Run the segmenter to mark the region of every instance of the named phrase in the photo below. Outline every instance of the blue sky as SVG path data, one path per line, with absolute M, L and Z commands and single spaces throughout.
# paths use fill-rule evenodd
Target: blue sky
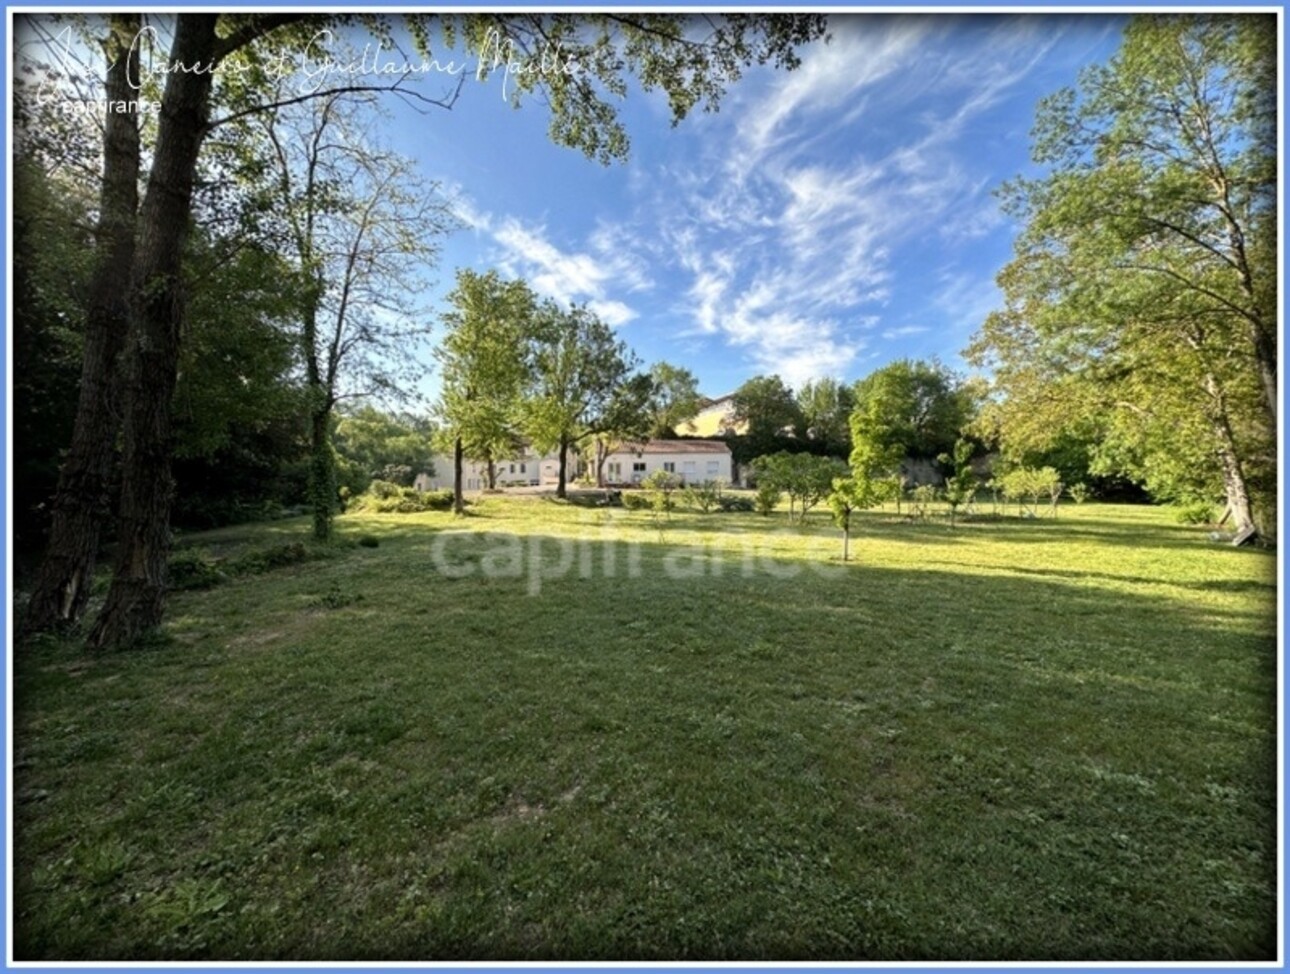
M 857 15 L 834 16 L 831 42 L 806 48 L 798 71 L 754 70 L 728 92 L 718 114 L 696 114 L 673 129 L 661 99 L 633 91 L 620 107 L 632 140 L 631 161 L 606 168 L 546 139 L 546 109 L 536 101 L 515 111 L 502 98 L 501 79 L 468 80 L 453 111 L 420 114 L 398 107 L 387 132 L 454 200 L 467 227 L 447 240 L 429 306 L 438 308 L 456 267 L 498 268 L 563 301 L 590 302 L 647 363 L 664 359 L 694 370 L 705 394 L 727 393 L 752 374 L 776 372 L 793 386 L 818 375 L 855 379 L 896 358 L 937 356 L 954 367 L 964 367 L 958 354 L 999 296 L 992 280 L 1009 257 L 1014 228 L 999 211 L 993 192 L 1006 178 L 1032 170 L 1028 137 L 1038 99 L 1075 80 L 1079 68 L 1112 54 L 1124 22 L 1111 16 Z
M 547 139 L 547 109 L 536 99 L 515 110 L 504 97 L 501 74 L 477 81 L 470 61 L 454 108 L 417 111 L 387 95 L 373 126 L 380 141 L 417 161 L 424 178 L 438 183 L 460 216 L 463 228 L 445 240 L 439 266 L 427 273 L 422 305 L 436 316 L 457 268 L 491 269 L 527 279 L 542 295 L 591 304 L 647 364 L 664 359 L 695 371 L 706 395 L 722 395 L 758 373 L 777 373 L 794 386 L 825 374 L 852 381 L 899 357 L 938 357 L 954 368 L 966 368 L 959 354 L 999 298 L 993 279 L 1009 258 L 1016 229 L 999 210 L 994 192 L 1006 178 L 1035 171 L 1029 159 L 1029 133 L 1039 99 L 1075 81 L 1081 67 L 1107 59 L 1117 47 L 1125 18 L 1109 15 L 854 14 L 831 15 L 831 41 L 805 47 L 797 72 L 754 69 L 728 90 L 717 114 L 696 113 L 674 128 L 661 95 L 631 90 L 619 108 L 632 142 L 629 161 L 605 167 Z M 418 91 L 437 96 L 451 86 L 448 74 L 431 74 L 418 82 Z M 432 397 L 438 384 L 431 375 L 420 391 Z M 360 49 L 371 37 L 358 30 L 351 39 Z

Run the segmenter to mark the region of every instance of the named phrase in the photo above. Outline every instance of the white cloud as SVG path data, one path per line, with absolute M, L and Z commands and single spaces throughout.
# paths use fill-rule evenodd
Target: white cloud
M 528 225 L 513 216 L 500 218 L 479 209 L 465 192 L 455 189 L 450 196 L 454 209 L 462 220 L 476 230 L 488 234 L 500 248 L 498 263 L 508 274 L 526 279 L 536 292 L 564 304 L 585 302 L 591 310 L 612 326 L 623 325 L 639 316 L 638 311 L 610 294 L 614 291 L 639 292 L 653 288 L 653 282 L 644 269 L 647 263 L 633 255 L 630 233 L 622 227 L 601 223 L 588 239 L 588 252 L 562 250 L 548 239 L 546 227 Z
M 611 327 L 615 327 L 625 324 L 638 317 L 638 313 L 622 302 L 614 300 L 591 300 L 588 304 L 589 309 Z
M 797 73 L 776 76 L 775 86 L 733 100 L 707 135 L 707 166 L 666 170 L 666 190 L 653 198 L 677 264 L 689 278 L 684 303 L 698 333 L 720 336 L 760 368 L 798 380 L 838 372 L 856 360 L 876 330 L 887 342 L 930 330 L 925 326 L 881 327 L 877 312 L 913 278 L 899 260 L 919 261 L 946 243 L 965 243 L 987 235 L 1002 224 L 989 190 L 994 174 L 982 172 L 966 142 L 980 116 L 1001 102 L 1043 59 L 1053 45 L 1040 23 L 1008 18 L 982 30 L 971 46 L 943 41 L 954 31 L 934 18 L 842 19 L 833 44 L 808 50 Z M 942 282 L 939 294 L 918 294 L 961 322 L 974 318 L 996 299 L 992 284 L 966 279 Z M 882 104 L 888 129 L 881 137 L 866 131 L 869 107 Z M 891 128 L 892 111 L 908 114 L 898 127 Z
M 926 326 L 901 326 L 901 327 L 886 329 L 881 333 L 881 337 L 885 340 L 893 340 L 903 337 L 907 337 L 928 332 L 930 329 Z

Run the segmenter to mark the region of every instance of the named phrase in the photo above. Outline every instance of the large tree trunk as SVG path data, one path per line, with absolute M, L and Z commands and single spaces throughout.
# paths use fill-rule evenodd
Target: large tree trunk
M 332 537 L 332 523 L 336 506 L 336 464 L 331 442 L 330 429 L 331 409 L 321 404 L 311 411 L 310 422 L 310 454 L 308 491 L 312 510 L 313 533 L 316 540 L 327 541 Z M 325 400 L 325 393 L 316 389 L 319 396 Z
M 1217 444 L 1217 453 L 1222 471 L 1225 493 L 1229 511 L 1234 520 L 1234 526 L 1237 533 L 1254 526 L 1253 509 L 1243 466 L 1228 416 L 1224 391 L 1213 375 L 1206 373 L 1204 381 L 1205 387 L 1210 396 L 1210 421 Z
M 454 450 L 454 513 L 458 515 L 464 514 L 463 478 L 464 472 L 464 446 L 462 437 L 458 436 L 455 441 Z
M 595 444 L 595 452 L 596 474 L 597 486 L 604 489 L 607 485 L 604 476 L 603 470 L 609 454 L 608 444 L 597 437 Z
M 559 498 L 567 498 L 567 460 L 568 440 L 562 436 L 559 443 L 559 466 L 558 483 L 556 495 Z
M 487 470 L 488 490 L 496 490 L 496 464 L 490 452 L 487 458 Z
M 105 93 L 108 104 L 130 106 L 131 110 L 106 112 L 104 136 L 104 167 L 101 187 L 96 263 L 90 286 L 77 412 L 70 443 L 53 500 L 50 534 L 45 556 L 38 572 L 24 622 L 28 632 L 45 631 L 80 619 L 90 594 L 102 528 L 110 512 L 111 496 L 110 484 L 117 440 L 116 369 L 129 321 L 127 288 L 135 246 L 140 148 L 138 117 L 133 108 L 139 80 L 137 62 L 127 54 L 141 27 L 139 14 L 113 14 L 105 51 L 109 66 Z
M 123 452 L 119 531 L 113 578 L 107 599 L 87 642 L 93 649 L 127 645 L 161 622 L 169 541 L 169 514 L 173 488 L 170 467 L 171 403 L 176 380 L 183 309 L 180 273 L 198 154 L 204 138 L 212 76 L 210 70 L 216 42 L 216 15 L 187 13 L 177 18 L 170 63 L 186 68 L 169 74 L 162 100 L 155 153 L 140 220 L 140 231 L 130 282 L 130 330 L 123 356 Z

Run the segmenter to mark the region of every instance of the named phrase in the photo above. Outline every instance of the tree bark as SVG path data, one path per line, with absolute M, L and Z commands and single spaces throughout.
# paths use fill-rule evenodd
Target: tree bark
M 105 51 L 109 64 L 105 92 L 109 105 L 129 107 L 127 111 L 108 111 L 105 118 L 103 179 L 100 190 L 97 261 L 90 284 L 79 395 L 71 441 L 52 503 L 52 518 L 47 549 L 38 572 L 24 622 L 28 632 L 47 631 L 79 620 L 90 594 L 102 529 L 110 514 L 112 469 L 115 458 L 117 433 L 116 370 L 129 320 L 127 293 L 121 282 L 128 280 L 134 255 L 140 161 L 139 122 L 134 106 L 139 84 L 138 65 L 128 53 L 142 23 L 139 14 L 113 14 Z
M 603 470 L 608 456 L 608 444 L 598 437 L 595 442 L 595 457 L 597 486 L 603 488 L 607 486 L 604 476 Z
M 330 408 L 325 405 L 312 409 L 310 419 L 310 438 L 309 492 L 312 515 L 314 539 L 327 542 L 331 537 L 333 520 L 336 504 L 336 465 L 330 437 Z M 325 396 L 320 389 L 315 391 Z
M 458 515 L 464 514 L 463 479 L 464 465 L 464 446 L 462 437 L 458 436 L 455 441 L 454 448 L 454 513 Z
M 487 470 L 488 488 L 492 490 L 496 489 L 496 464 L 491 454 L 487 458 Z
M 207 14 L 178 15 L 170 61 L 183 69 L 170 72 L 162 99 L 155 153 L 139 223 L 140 232 L 130 277 L 130 329 L 123 355 L 123 458 L 118 543 L 112 582 L 105 605 L 89 635 L 88 645 L 99 649 L 127 645 L 160 623 L 164 601 L 173 482 L 170 469 L 171 403 L 177 375 L 183 307 L 180 273 L 198 155 L 205 134 L 216 39 L 216 16 Z
M 1226 398 L 1221 386 L 1211 373 L 1207 373 L 1204 379 L 1205 387 L 1211 398 L 1210 420 L 1218 445 L 1217 453 L 1223 476 L 1225 494 L 1229 510 L 1234 520 L 1234 526 L 1237 533 L 1254 526 L 1253 509 L 1243 466 L 1227 413 Z
M 559 443 L 559 466 L 558 483 L 556 495 L 559 498 L 567 498 L 567 458 L 568 440 L 562 436 Z

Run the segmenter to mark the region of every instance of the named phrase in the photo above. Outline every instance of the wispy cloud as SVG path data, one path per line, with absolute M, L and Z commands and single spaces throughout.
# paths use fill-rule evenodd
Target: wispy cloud
M 885 330 L 881 333 L 881 337 L 885 340 L 894 340 L 900 338 L 926 333 L 930 330 L 928 326 L 902 326 L 895 328 L 890 328 Z
M 629 233 L 624 228 L 602 222 L 590 236 L 586 250 L 564 250 L 552 243 L 545 227 L 528 224 L 512 216 L 498 217 L 479 208 L 467 194 L 457 189 L 451 194 L 452 204 L 459 217 L 470 227 L 489 236 L 498 245 L 497 262 L 510 275 L 526 279 L 536 292 L 565 304 L 585 302 L 591 310 L 612 326 L 620 326 L 638 317 L 638 312 L 627 303 L 611 295 L 616 291 L 637 292 L 653 288 L 653 282 L 645 270 L 645 262 L 632 257 Z
M 909 281 L 903 269 L 930 249 L 983 237 L 1001 224 L 989 192 L 994 176 L 976 169 L 966 145 L 979 118 L 1003 100 L 1042 60 L 1056 40 L 1039 36 L 1040 24 L 1005 18 L 982 32 L 970 47 L 946 42 L 947 26 L 936 18 L 843 19 L 832 44 L 806 51 L 801 68 L 772 87 L 737 101 L 721 125 L 707 129 L 707 156 L 717 167 L 675 174 L 668 184 L 681 187 L 680 201 L 654 197 L 654 208 L 667 216 L 675 263 L 689 276 L 685 307 L 698 331 L 719 336 L 760 369 L 778 372 L 791 382 L 844 371 L 867 347 L 889 299 Z M 956 322 L 975 315 L 994 294 L 990 281 L 946 279 L 939 297 L 924 295 L 937 312 Z M 893 326 L 877 332 L 887 342 L 931 330 L 933 325 Z M 880 103 L 886 116 L 885 129 L 877 135 L 868 128 L 870 107 Z M 898 125 L 889 121 L 902 105 L 909 108 Z

